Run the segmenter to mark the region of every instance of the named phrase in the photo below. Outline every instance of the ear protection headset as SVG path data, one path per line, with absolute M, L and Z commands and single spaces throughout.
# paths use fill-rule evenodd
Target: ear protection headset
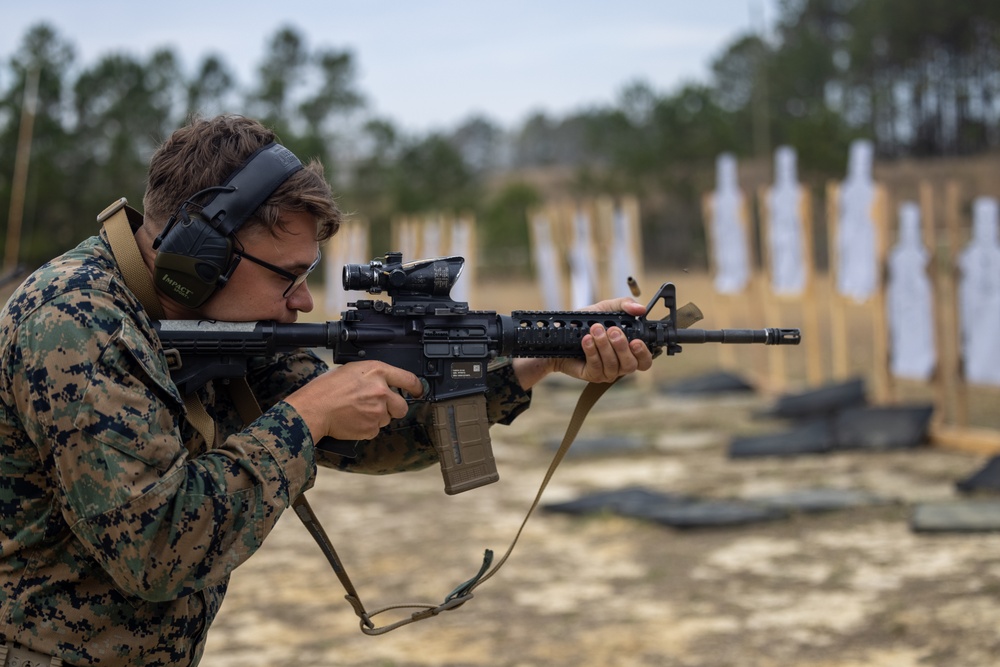
M 163 293 L 184 306 L 196 309 L 227 283 L 239 262 L 239 256 L 233 253 L 234 234 L 287 178 L 302 168 L 302 164 L 290 150 L 276 143 L 271 143 L 257 150 L 221 185 L 202 190 L 183 202 L 151 246 L 157 251 L 154 263 L 154 283 Z M 197 213 L 191 210 L 199 196 L 216 193 Z

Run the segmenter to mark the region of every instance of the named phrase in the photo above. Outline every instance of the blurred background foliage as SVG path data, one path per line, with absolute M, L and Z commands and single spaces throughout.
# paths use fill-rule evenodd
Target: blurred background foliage
M 783 0 L 775 23 L 760 34 L 749 32 L 734 39 L 715 59 L 712 79 L 660 92 L 641 81 L 624 82 L 614 105 L 581 109 L 563 118 L 534 114 L 517 127 L 503 128 L 487 117 L 474 117 L 447 131 L 410 136 L 385 119 L 372 116 L 353 76 L 357 56 L 349 51 L 311 48 L 293 26 L 278 27 L 267 45 L 254 82 L 239 82 L 223 58 L 208 55 L 191 73 L 182 71 L 176 53 L 167 47 L 144 59 L 112 50 L 91 64 L 76 61 L 74 44 L 45 24 L 35 25 L 0 66 L 0 212 L 8 211 L 26 82 L 37 72 L 38 92 L 20 258 L 28 267 L 38 264 L 95 232 L 94 215 L 120 195 L 140 206 L 147 162 L 158 143 L 193 114 L 239 113 L 263 119 L 300 158 L 321 158 L 345 211 L 365 217 L 372 223 L 373 254 L 385 251 L 393 215 L 441 211 L 472 211 L 477 217 L 482 272 L 528 269 L 526 210 L 550 197 L 631 193 L 640 196 L 647 264 L 688 266 L 704 257 L 700 197 L 714 187 L 715 156 L 727 150 L 768 175 L 773 148 L 786 143 L 798 151 L 800 180 L 819 191 L 827 178 L 843 178 L 850 140 L 871 138 L 880 159 L 956 157 L 994 151 L 1000 146 L 1000 4 L 994 0 Z

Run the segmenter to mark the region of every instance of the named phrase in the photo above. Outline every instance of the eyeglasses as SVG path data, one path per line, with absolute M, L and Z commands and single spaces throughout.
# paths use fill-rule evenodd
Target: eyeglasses
M 235 256 L 246 259 L 281 276 L 289 281 L 289 285 L 282 294 L 282 298 L 286 298 L 300 286 L 307 278 L 310 273 L 314 271 L 320 262 L 321 258 L 321 252 L 317 250 L 317 255 L 313 263 L 300 274 L 294 274 L 286 270 L 251 255 L 240 249 L 233 250 Z

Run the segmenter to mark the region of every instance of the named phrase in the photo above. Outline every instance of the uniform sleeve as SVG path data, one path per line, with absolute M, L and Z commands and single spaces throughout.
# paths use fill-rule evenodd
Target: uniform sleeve
M 18 356 L 5 370 L 14 389 L 18 411 L 42 459 L 53 469 L 53 490 L 69 527 L 124 592 L 153 601 L 175 599 L 219 582 L 256 550 L 290 502 L 312 484 L 315 469 L 312 439 L 304 422 L 289 405 L 278 402 L 250 426 L 196 457 L 189 455 L 181 430 L 186 410 L 157 347 L 137 319 L 115 306 L 108 295 L 68 293 L 28 317 L 16 331 Z
M 266 409 L 279 402 L 286 396 L 327 371 L 329 366 L 311 350 L 299 350 L 294 352 L 266 358 L 261 357 L 253 360 L 248 369 L 248 381 L 262 409 Z

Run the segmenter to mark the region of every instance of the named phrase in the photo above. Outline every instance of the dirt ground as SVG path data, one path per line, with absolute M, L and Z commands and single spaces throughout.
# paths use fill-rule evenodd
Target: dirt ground
M 210 667 L 307 666 L 382 667 L 929 667 L 990 667 L 1000 663 L 1000 534 L 922 534 L 909 529 L 913 507 L 921 502 L 955 498 L 954 482 L 983 466 L 985 457 L 930 447 L 894 452 L 847 452 L 791 458 L 729 459 L 726 453 L 733 436 L 780 430 L 784 425 L 753 417 L 775 398 L 764 393 L 681 399 L 658 391 L 663 379 L 710 371 L 715 355 L 689 350 L 678 358 L 660 360 L 651 380 L 618 385 L 597 405 L 581 435 L 637 438 L 644 446 L 617 454 L 568 456 L 549 487 L 543 502 L 568 501 L 588 493 L 634 486 L 711 498 L 750 498 L 803 489 L 865 490 L 891 502 L 738 527 L 686 530 L 610 515 L 579 517 L 542 511 L 535 513 L 508 563 L 461 608 L 377 638 L 363 635 L 337 579 L 307 532 L 289 511 L 261 550 L 234 574 L 230 591 L 211 633 L 203 664 Z M 381 478 L 322 472 L 309 495 L 369 610 L 400 602 L 436 603 L 478 570 L 484 548 L 503 555 L 529 507 L 577 397 L 579 387 L 546 380 L 535 392 L 534 406 L 511 426 L 492 429 L 501 482 L 453 497 L 444 494 L 438 469 Z M 472 306 L 506 311 L 540 307 L 537 288 L 514 281 Z M 681 303 L 691 298 L 712 314 L 707 280 L 684 274 L 678 284 Z M 986 395 L 983 412 L 994 429 L 1000 426 L 995 393 Z M 800 326 L 797 321 L 763 322 L 753 314 L 754 322 L 732 321 L 729 326 Z
M 848 452 L 791 458 L 729 459 L 726 449 L 734 436 L 781 430 L 785 425 L 753 416 L 774 402 L 773 391 L 708 398 L 679 398 L 659 391 L 665 381 L 713 370 L 716 354 L 693 348 L 678 357 L 658 360 L 651 378 L 614 387 L 596 406 L 580 438 L 622 437 L 643 446 L 616 454 L 568 456 L 549 487 L 543 502 L 569 501 L 587 493 L 633 487 L 712 498 L 750 498 L 803 489 L 865 490 L 890 502 L 737 527 L 685 530 L 613 515 L 579 517 L 538 510 L 506 565 L 464 607 L 376 638 L 363 635 L 337 579 L 307 532 L 289 511 L 261 550 L 234 574 L 230 592 L 212 629 L 203 664 L 212 667 L 342 666 L 347 667 L 990 667 L 1000 663 L 1000 534 L 929 534 L 912 532 L 908 522 L 918 502 L 955 498 L 954 482 L 983 466 L 985 457 L 934 448 L 889 452 Z M 369 610 L 400 602 L 436 603 L 479 569 L 484 548 L 503 555 L 522 521 L 552 456 L 551 442 L 561 436 L 581 387 L 547 380 L 536 390 L 533 407 L 511 426 L 492 429 L 501 482 L 456 496 L 445 496 L 438 469 L 381 478 L 322 472 L 309 495 Z M 472 306 L 506 311 L 540 307 L 536 288 L 513 281 Z M 683 275 L 678 285 L 682 303 L 692 298 L 711 314 L 712 300 L 704 277 Z M 1000 425 L 995 394 L 984 395 L 981 413 L 993 429 Z M 753 322 L 732 321 L 728 326 L 799 326 L 798 321 L 764 322 L 752 313 Z M 788 351 L 789 365 L 802 367 L 801 358 Z M 380 625 L 400 617 L 376 617 Z M 760 371 L 756 352 L 749 365 Z
M 302 526 L 290 515 L 283 519 L 262 550 L 234 575 L 231 591 L 212 631 L 204 664 L 213 666 L 336 665 L 365 667 L 494 666 L 860 667 L 986 667 L 1000 663 L 1000 534 L 925 534 L 912 532 L 908 523 L 915 503 L 954 497 L 954 481 L 981 467 L 984 458 L 928 447 L 915 450 L 733 460 L 725 454 L 733 435 L 777 431 L 783 425 L 754 416 L 772 400 L 756 393 L 697 399 L 667 396 L 654 385 L 638 382 L 615 387 L 596 407 L 581 437 L 628 435 L 646 445 L 619 455 L 569 456 L 551 482 L 545 502 L 569 500 L 590 492 L 636 486 L 713 498 L 750 498 L 792 490 L 824 488 L 868 491 L 892 502 L 738 527 L 684 530 L 612 515 L 581 517 L 538 511 L 508 562 L 464 607 L 380 637 L 364 636 L 335 576 Z M 445 496 L 438 470 L 380 478 L 323 473 L 310 496 L 369 610 L 399 602 L 437 602 L 478 569 L 484 547 L 504 553 L 532 499 L 577 396 L 577 387 L 547 381 L 536 390 L 534 406 L 511 426 L 492 429 L 501 482 L 457 496 Z
M 755 416 L 775 400 L 774 390 L 707 398 L 679 398 L 659 390 L 670 382 L 716 370 L 720 356 L 706 347 L 690 347 L 680 356 L 658 360 L 648 378 L 615 386 L 593 410 L 580 439 L 621 438 L 641 446 L 614 454 L 569 456 L 557 472 L 542 502 L 553 503 L 632 486 L 710 498 L 751 498 L 804 489 L 865 490 L 887 503 L 736 527 L 684 530 L 608 514 L 584 517 L 537 511 L 505 566 L 464 607 L 378 637 L 364 636 L 333 572 L 297 518 L 285 516 L 260 552 L 234 574 L 231 590 L 211 633 L 204 664 L 216 667 L 339 665 L 353 667 L 530 667 L 541 665 L 584 667 L 989 667 L 1000 663 L 1000 534 L 930 534 L 913 532 L 908 521 L 920 502 L 955 498 L 954 482 L 981 467 L 986 458 L 932 447 L 892 452 L 851 452 L 790 458 L 731 459 L 726 455 L 733 436 L 781 431 L 788 425 Z M 529 507 L 578 396 L 580 385 L 547 379 L 536 391 L 532 408 L 510 426 L 492 429 L 501 482 L 456 496 L 445 496 L 438 469 L 379 478 L 322 472 L 310 497 L 369 610 L 395 603 L 437 603 L 478 570 L 486 547 L 503 555 Z M 506 311 L 539 307 L 537 288 L 512 281 L 489 289 L 473 307 Z M 710 287 L 706 278 L 682 273 L 678 286 L 680 301 L 695 300 L 709 316 L 700 326 L 714 328 Z M 786 354 L 791 376 L 802 371 L 802 354 L 783 348 L 756 348 L 739 358 L 759 387 L 764 354 Z M 727 326 L 800 326 L 794 312 L 781 314 L 781 322 L 764 322 L 752 311 L 747 322 L 732 318 Z M 983 414 L 996 418 L 995 400 L 985 393 Z M 377 616 L 379 626 L 401 617 Z M 649 288 L 664 278 L 644 278 Z

